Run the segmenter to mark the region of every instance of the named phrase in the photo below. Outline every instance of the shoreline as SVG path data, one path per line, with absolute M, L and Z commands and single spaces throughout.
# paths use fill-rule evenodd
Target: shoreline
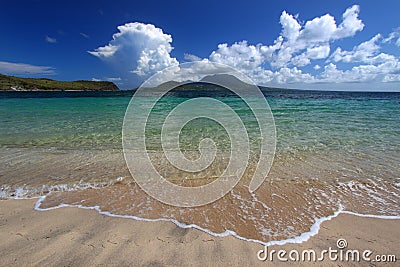
M 358 217 L 389 220 L 400 220 L 400 215 L 397 216 L 385 215 L 363 214 L 345 210 L 341 204 L 338 209 L 334 214 L 325 217 L 317 218 L 311 226 L 309 231 L 305 232 L 298 236 L 292 238 L 277 240 L 273 240 L 266 242 L 260 241 L 262 240 L 251 239 L 241 236 L 231 230 L 227 230 L 221 233 L 217 233 L 192 223 L 193 224 L 186 224 L 173 219 L 163 218 L 151 219 L 128 215 L 115 214 L 108 211 L 104 211 L 98 206 L 88 206 L 82 205 L 62 204 L 47 208 L 41 208 L 42 201 L 46 199 L 47 195 L 45 195 L 35 198 L 38 199 L 34 205 L 34 211 L 48 211 L 68 207 L 89 210 L 95 210 L 98 214 L 115 218 L 130 219 L 147 222 L 170 222 L 183 229 L 193 229 L 198 230 L 215 237 L 222 237 L 231 236 L 243 241 L 250 242 L 266 246 L 272 246 L 276 245 L 281 246 L 291 244 L 300 244 L 306 242 L 311 238 L 319 233 L 322 224 L 327 221 L 330 221 L 342 214 L 345 214 Z M 28 200 L 23 198 L 21 199 L 13 199 L 16 200 Z
M 50 90 L 42 89 L 34 89 L 36 90 L 30 89 L 31 90 L 25 89 L 2 89 L 0 92 L 116 92 L 125 91 L 123 90 L 71 90 L 53 89 L 48 89 Z
M 220 266 L 229 263 L 236 265 L 256 265 L 265 266 L 269 261 L 264 262 L 257 260 L 257 252 L 264 248 L 261 244 L 241 240 L 233 236 L 217 237 L 197 229 L 182 228 L 170 222 L 164 221 L 149 222 L 115 217 L 102 214 L 97 211 L 73 207 L 56 208 L 46 211 L 34 211 L 39 199 L 8 199 L 0 201 L 0 237 L 2 241 L 0 245 L 0 256 L 3 260 L 4 265 L 15 264 L 19 265 L 46 264 L 80 265 L 85 264 L 97 265 L 102 264 L 152 264 L 157 266 L 168 265 L 185 265 L 190 264 L 207 265 L 215 263 Z M 277 250 L 284 249 L 288 251 L 292 249 L 312 249 L 320 250 L 330 247 L 336 248 L 336 239 L 343 238 L 347 240 L 349 249 L 369 249 L 378 254 L 393 254 L 399 256 L 398 241 L 400 237 L 398 218 L 391 220 L 379 218 L 368 218 L 343 212 L 336 217 L 321 222 L 319 231 L 305 242 L 271 246 L 268 248 Z M 329 261 L 318 262 L 319 265 L 328 266 L 341 264 Z M 367 267 L 372 263 L 363 262 Z
M 2 187 L 0 198 L 21 198 L 45 195 L 39 202 L 43 201 L 41 208 L 56 207 L 60 204 L 83 205 L 88 209 L 95 207 L 103 215 L 141 220 L 148 218 L 152 221 L 161 219 L 171 221 L 182 228 L 195 228 L 215 236 L 233 235 L 237 238 L 262 244 L 280 244 L 292 242 L 297 243 L 305 241 L 317 233 L 322 222 L 337 216 L 340 202 L 347 211 L 356 211 L 360 213 L 398 216 L 398 198 L 389 198 L 387 203 L 378 203 L 370 209 L 368 205 L 375 204 L 374 199 L 368 196 L 382 196 L 373 189 L 378 188 L 381 192 L 388 188 L 377 181 L 371 181 L 370 184 L 351 180 L 347 183 L 320 183 L 315 180 L 289 180 L 283 184 L 278 175 L 284 172 L 284 168 L 277 167 L 271 173 L 272 178 L 256 194 L 248 196 L 246 183 L 238 185 L 231 193 L 210 208 L 201 209 L 194 212 L 187 210 L 182 212 L 178 209 L 171 208 L 151 199 L 147 200 L 147 194 L 134 185 L 133 179 L 123 179 L 130 173 L 124 170 L 124 163 L 119 154 L 101 153 L 85 153 L 78 157 L 73 153 L 45 153 L 46 156 L 38 157 L 34 154 L 26 155 L 25 151 L 18 153 L 3 150 L 5 157 L 2 172 L 3 177 L 20 177 L 20 184 L 33 183 L 39 185 L 31 190 L 22 186 Z M 64 184 L 62 179 L 49 179 L 49 173 L 64 179 L 68 175 L 66 180 L 72 181 L 75 176 L 86 175 L 88 180 L 78 180 L 70 184 Z M 112 175 L 118 177 L 112 180 L 102 179 L 109 176 L 109 170 L 113 170 Z M 46 179 L 50 181 L 49 185 L 44 186 Z M 30 164 L 19 164 L 28 160 Z M 61 168 L 67 164 L 68 169 Z M 11 161 L 15 156 L 19 159 Z M 352 198 L 361 193 L 360 197 Z M 9 161 L 8 155 L 13 155 Z M 386 212 L 381 211 L 384 207 Z M 377 218 L 380 216 L 369 216 Z
M 279 240 L 273 240 L 266 242 L 259 240 L 247 238 L 239 235 L 235 232 L 231 230 L 227 230 L 221 233 L 217 233 L 192 223 L 193 224 L 186 224 L 174 219 L 161 218 L 153 219 L 144 218 L 136 216 L 115 214 L 107 211 L 102 211 L 99 206 L 91 206 L 63 204 L 47 208 L 40 208 L 41 203 L 45 200 L 46 196 L 40 196 L 34 206 L 34 210 L 39 211 L 48 211 L 67 207 L 88 210 L 95 210 L 98 214 L 116 218 L 129 219 L 146 222 L 170 222 L 183 229 L 193 229 L 198 230 L 215 237 L 224 237 L 231 236 L 240 240 L 258 244 L 265 246 L 277 245 L 296 244 L 302 243 L 307 241 L 319 232 L 321 224 L 326 221 L 329 221 L 341 214 L 347 213 L 340 206 L 338 211 L 334 212 L 334 214 L 326 217 L 317 218 L 314 224 L 310 227 L 310 231 L 302 233 L 298 237 Z M 385 216 L 381 219 L 400 219 L 400 216 Z M 366 215 L 365 217 L 373 216 L 375 218 L 380 218 L 380 215 Z M 356 213 L 353 213 L 354 216 L 360 216 Z M 13 199 L 16 200 L 28 200 L 26 199 Z M 360 217 L 364 217 L 361 213 Z

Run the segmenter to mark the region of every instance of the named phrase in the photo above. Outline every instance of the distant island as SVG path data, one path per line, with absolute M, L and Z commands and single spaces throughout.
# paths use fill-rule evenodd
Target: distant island
M 50 79 L 44 78 L 23 78 L 11 76 L 0 74 L 0 91 L 119 91 L 120 89 L 113 82 L 103 81 L 88 81 L 84 80 L 72 81 L 58 81 Z
M 1 74 L 0 75 L 0 91 L 23 91 L 27 92 L 36 91 L 90 91 L 88 92 L 103 91 L 134 92 L 137 88 L 126 90 L 120 90 L 119 87 L 112 82 L 106 81 L 89 81 L 85 80 L 69 81 L 59 81 L 46 78 L 23 78 Z M 209 75 L 196 82 L 192 81 L 181 82 L 173 81 L 169 81 L 161 84 L 155 87 L 146 88 L 152 90 L 159 90 L 165 88 L 169 89 L 173 87 L 175 92 L 184 91 L 220 91 L 225 89 L 217 84 L 222 84 L 232 88 L 237 87 L 246 88 L 250 88 L 255 85 L 248 84 L 229 74 L 218 74 L 214 75 Z M 287 90 L 289 89 L 267 87 L 263 86 L 258 86 L 262 91 L 281 90 Z
M 155 87 L 148 87 L 148 89 L 160 89 L 160 90 L 173 88 L 177 91 L 197 90 L 212 91 L 224 90 L 225 87 L 229 88 L 233 88 L 250 89 L 256 86 L 260 89 L 265 91 L 280 90 L 289 90 L 291 89 L 281 88 L 269 87 L 252 84 L 247 83 L 237 78 L 236 76 L 228 74 L 214 74 L 212 75 L 208 75 L 196 82 L 188 80 L 184 82 L 173 81 L 169 81 L 161 84 Z

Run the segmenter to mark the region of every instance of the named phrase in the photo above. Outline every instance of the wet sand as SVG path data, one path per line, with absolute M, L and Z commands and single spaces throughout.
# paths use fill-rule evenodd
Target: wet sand
M 170 222 L 146 222 L 100 215 L 96 211 L 68 207 L 45 211 L 37 211 L 33 209 L 36 200 L 0 200 L 0 266 L 50 265 L 55 266 L 110 266 L 216 266 L 264 266 L 271 265 L 270 261 L 262 262 L 257 259 L 257 252 L 264 248 L 262 245 L 241 240 L 231 236 L 225 237 L 216 237 L 195 229 L 183 229 Z M 299 244 L 288 244 L 281 246 L 272 246 L 267 249 L 303 250 L 312 249 L 319 251 L 331 247 L 336 249 L 336 239 L 345 238 L 349 249 L 357 249 L 361 251 L 368 249 L 373 251 L 373 256 L 377 254 L 394 254 L 399 257 L 400 224 L 398 219 L 365 218 L 341 213 L 338 217 L 322 223 L 320 232 L 306 242 Z M 383 263 L 369 262 L 352 263 L 336 261 L 332 262 L 327 259 L 322 263 L 317 261 L 316 266 L 381 266 Z M 386 266 L 395 266 L 397 263 L 386 263 Z M 300 265 L 308 264 L 300 261 Z M 288 262 L 279 264 L 285 266 Z M 278 263 L 275 258 L 274 265 Z
M 234 231 L 241 237 L 259 240 L 265 242 L 296 237 L 309 230 L 315 219 L 332 215 L 341 205 L 347 210 L 365 214 L 388 215 L 398 215 L 400 190 L 397 180 L 389 177 L 396 177 L 398 170 L 392 167 L 383 172 L 385 166 L 376 167 L 380 161 L 373 159 L 368 161 L 369 168 L 364 168 L 358 176 L 351 175 L 356 166 L 362 166 L 362 157 L 349 156 L 346 163 L 340 152 L 302 154 L 301 158 L 277 155 L 270 173 L 261 187 L 253 194 L 249 193 L 248 186 L 251 175 L 245 175 L 235 188 L 224 197 L 208 205 L 193 209 L 172 207 L 161 203 L 150 197 L 134 183 L 120 150 L 65 150 L 37 148 L 9 148 L 0 150 L 0 178 L 1 182 L 0 198 L 28 197 L 46 195 L 46 200 L 39 206 L 45 209 L 64 204 L 91 206 L 99 206 L 101 210 L 118 215 L 125 215 L 153 219 L 164 218 L 173 219 L 186 224 L 195 224 L 216 233 L 223 233 L 226 229 Z M 171 182 L 187 186 L 199 186 L 213 177 L 212 173 L 205 173 L 203 177 L 186 179 L 187 177 L 163 166 L 165 161 L 157 158 L 156 162 L 163 171 L 163 176 L 170 176 Z M 378 169 L 380 175 L 388 179 L 370 178 Z M 390 167 L 396 165 L 394 160 L 387 163 Z M 332 164 L 325 160 L 335 158 Z M 158 153 L 152 153 L 155 158 Z M 249 173 L 255 168 L 249 168 Z

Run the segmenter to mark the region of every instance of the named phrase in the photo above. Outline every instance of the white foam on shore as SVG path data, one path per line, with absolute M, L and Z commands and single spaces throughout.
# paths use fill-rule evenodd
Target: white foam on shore
M 241 240 L 256 243 L 267 246 L 276 245 L 284 245 L 290 243 L 302 243 L 307 241 L 313 236 L 317 235 L 323 222 L 331 220 L 336 217 L 340 214 L 348 214 L 356 216 L 363 217 L 385 219 L 400 219 L 400 216 L 392 216 L 378 215 L 364 214 L 354 213 L 356 212 L 345 211 L 343 206 L 340 204 L 338 210 L 334 212 L 334 214 L 328 216 L 315 219 L 314 224 L 310 227 L 310 231 L 302 233 L 302 234 L 296 237 L 287 239 L 279 240 L 273 240 L 266 242 L 259 240 L 246 238 L 239 235 L 235 232 L 230 230 L 227 230 L 221 233 L 216 233 L 195 224 L 185 224 L 173 219 L 162 218 L 154 219 L 142 218 L 137 216 L 129 215 L 122 215 L 114 214 L 110 212 L 106 211 L 102 211 L 99 206 L 87 206 L 81 205 L 61 204 L 53 207 L 47 208 L 40 208 L 41 203 L 45 200 L 46 196 L 41 196 L 35 204 L 34 209 L 38 211 L 46 211 L 55 209 L 63 207 L 78 207 L 76 208 L 95 210 L 100 214 L 112 217 L 139 220 L 137 221 L 155 222 L 164 221 L 173 223 L 179 227 L 187 229 L 188 228 L 193 228 L 199 230 L 216 237 L 224 237 L 230 235 Z
M 82 190 L 91 188 L 93 189 L 97 189 L 112 185 L 123 180 L 124 178 L 120 177 L 116 179 L 108 182 L 96 182 L 88 183 L 90 182 L 85 183 L 81 182 L 74 184 L 67 184 L 45 185 L 35 187 L 30 187 L 25 185 L 21 186 L 9 186 L 5 185 L 0 188 L 0 199 L 5 199 L 9 198 L 14 199 L 27 199 L 38 198 L 43 195 L 47 195 L 52 192 L 66 192 L 71 191 Z
M 195 224 L 185 224 L 173 219 L 162 218 L 154 219 L 142 218 L 137 216 L 127 215 L 119 215 L 106 211 L 102 211 L 99 206 L 88 206 L 80 205 L 62 204 L 48 208 L 39 208 L 42 203 L 51 192 L 73 191 L 91 188 L 98 189 L 122 181 L 122 177 L 110 182 L 86 183 L 79 183 L 71 185 L 64 184 L 49 186 L 44 186 L 36 188 L 18 187 L 2 187 L 0 191 L 0 199 L 4 198 L 15 199 L 29 199 L 38 198 L 38 200 L 35 204 L 34 209 L 38 211 L 42 211 L 51 210 L 64 207 L 75 207 L 83 209 L 88 209 L 95 210 L 100 214 L 112 217 L 132 219 L 140 221 L 154 222 L 161 221 L 171 222 L 182 228 L 193 228 L 217 237 L 233 236 L 241 240 L 257 243 L 268 246 L 273 245 L 282 245 L 290 243 L 302 243 L 307 241 L 313 236 L 317 235 L 323 222 L 328 221 L 336 217 L 340 214 L 349 214 L 354 216 L 384 219 L 400 219 L 400 216 L 396 215 L 394 216 L 384 215 L 362 214 L 344 210 L 343 206 L 339 205 L 337 210 L 332 215 L 315 219 L 315 221 L 308 232 L 305 232 L 298 236 L 282 240 L 273 240 L 266 242 L 254 239 L 245 238 L 239 235 L 235 232 L 231 230 L 227 230 L 221 233 L 216 233 Z M 353 184 L 349 183 L 351 188 Z
M 392 215 L 380 215 L 366 214 L 362 214 L 349 211 L 342 210 L 344 211 L 339 212 L 343 214 L 348 214 L 360 217 L 372 218 L 385 219 L 400 219 L 400 216 Z

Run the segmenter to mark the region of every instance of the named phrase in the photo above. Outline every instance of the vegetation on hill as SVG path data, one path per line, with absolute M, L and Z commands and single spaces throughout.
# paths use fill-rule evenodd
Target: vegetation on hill
M 175 88 L 175 91 L 195 90 L 214 91 L 219 90 L 223 90 L 224 87 L 231 88 L 249 89 L 254 88 L 255 84 L 249 84 L 239 79 L 235 76 L 228 74 L 217 74 L 213 75 L 204 76 L 200 81 L 196 82 L 192 82 L 189 80 L 185 82 L 169 81 L 161 84 L 153 88 L 148 89 L 166 89 Z M 261 86 L 256 86 L 260 89 L 265 91 L 278 90 L 287 90 L 289 89 Z
M 82 80 L 66 82 L 68 81 L 58 81 L 50 79 L 44 78 L 22 78 L 0 74 L 0 90 L 26 91 L 45 90 L 51 91 L 54 90 L 65 90 L 98 91 L 118 91 L 119 89 L 113 82 L 103 81 L 88 81 Z

